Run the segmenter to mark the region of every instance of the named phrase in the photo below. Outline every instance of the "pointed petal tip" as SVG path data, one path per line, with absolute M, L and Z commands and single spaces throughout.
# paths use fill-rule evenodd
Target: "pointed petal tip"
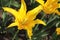
M 36 24 L 43 24 L 45 27 L 47 24 L 45 22 L 39 19 L 35 20 Z
M 7 29 L 10 28 L 8 25 Z
M 2 7 L 4 9 L 8 7 Z
M 7 28 L 13 27 L 17 25 L 16 23 L 11 23 Z
M 1 7 L 3 8 L 4 11 L 5 9 L 5 7 Z
M 45 26 L 48 24 L 44 23 Z
M 9 26 L 6 28 L 10 28 L 14 26 Z
M 2 7 L 4 11 L 7 11 L 5 10 L 9 7 Z
M 42 25 L 46 26 L 47 24 L 45 22 L 41 22 Z
M 41 25 L 42 23 L 45 27 L 47 25 L 46 22 L 42 21 L 41 20 Z

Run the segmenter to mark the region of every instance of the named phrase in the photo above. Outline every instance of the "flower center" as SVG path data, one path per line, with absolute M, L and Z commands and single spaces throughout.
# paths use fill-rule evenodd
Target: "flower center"
M 22 25 L 26 24 L 27 20 L 28 19 L 24 19 L 21 23 L 22 23 Z

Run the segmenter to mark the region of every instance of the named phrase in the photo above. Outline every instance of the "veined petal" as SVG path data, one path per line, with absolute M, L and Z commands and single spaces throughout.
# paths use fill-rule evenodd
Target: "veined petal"
M 57 35 L 60 35 L 60 28 L 56 28 Z
M 34 20 L 38 14 L 42 9 L 42 6 L 40 4 L 39 6 L 27 12 L 27 16 L 29 20 Z
M 46 23 L 44 21 L 37 19 L 35 21 L 36 24 L 41 24 L 46 25 Z
M 42 0 L 36 0 L 37 2 L 43 5 L 44 5 L 44 1 Z
M 12 26 L 17 26 L 17 23 L 13 22 L 15 23 L 11 23 L 7 28 L 14 27 Z
M 58 7 L 58 0 L 52 0 L 50 3 L 50 0 L 47 0 L 47 1 L 44 6 L 43 9 L 46 14 L 50 14 L 54 12 Z
M 15 17 L 16 17 L 18 12 L 15 10 L 11 8 L 5 7 L 3 7 L 4 11 L 6 11 L 10 13 Z
M 25 1 L 23 0 L 21 0 L 21 6 L 19 10 L 18 10 L 20 18 L 24 18 L 26 15 L 26 10 L 27 12 Z

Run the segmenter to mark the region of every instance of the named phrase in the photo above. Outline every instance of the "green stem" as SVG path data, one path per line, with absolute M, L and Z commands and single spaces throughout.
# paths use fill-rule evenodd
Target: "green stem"
M 44 13 L 41 19 L 45 19 L 43 18 L 47 15 L 45 14 Z
M 19 31 L 18 29 L 12 39 L 13 40 L 14 40 L 17 35 Z
M 1 6 L 3 6 L 2 0 L 1 1 Z
M 11 0 L 10 1 L 8 6 L 10 7 L 11 3 Z
M 54 20 L 55 20 L 57 16 L 55 16 L 55 17 L 47 22 L 47 24 L 48 24 Z

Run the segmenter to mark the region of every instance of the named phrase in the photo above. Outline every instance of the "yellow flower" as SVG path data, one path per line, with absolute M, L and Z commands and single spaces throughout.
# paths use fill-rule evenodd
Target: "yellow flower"
M 33 34 L 32 33 L 32 29 L 35 25 L 36 24 L 41 24 L 46 25 L 45 22 L 44 22 L 41 20 L 37 19 L 35 20 L 36 17 L 41 10 L 42 8 L 40 5 L 37 7 L 27 12 L 27 10 L 26 5 L 24 0 L 21 0 L 21 6 L 19 10 L 17 11 L 11 8 L 5 7 L 3 7 L 4 11 L 10 12 L 15 18 L 15 21 L 8 26 L 9 29 L 9 27 L 18 26 L 19 31 L 20 30 L 23 29 L 27 30 L 27 32 L 30 39 Z
M 58 0 L 47 0 L 45 4 L 43 0 L 39 1 L 41 0 L 35 0 L 38 2 L 43 6 L 43 9 L 42 9 L 46 14 L 50 14 L 54 12 L 55 12 L 55 10 L 59 7 L 58 4 Z
M 60 35 L 60 28 L 56 28 L 57 35 Z

